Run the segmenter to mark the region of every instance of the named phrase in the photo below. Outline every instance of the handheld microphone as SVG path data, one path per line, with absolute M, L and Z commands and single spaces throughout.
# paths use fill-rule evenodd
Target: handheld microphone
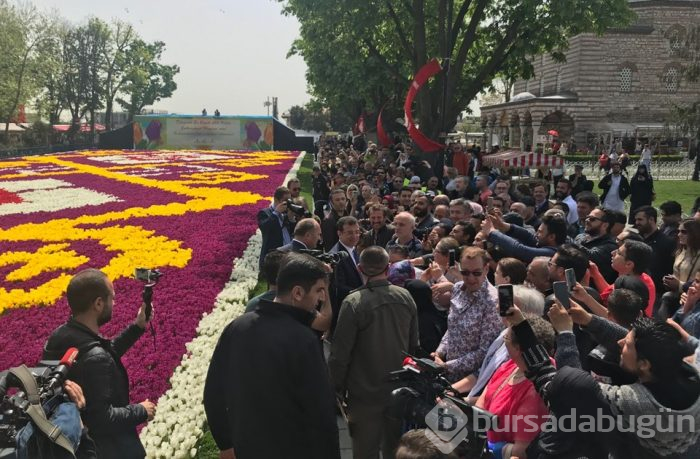
M 72 365 L 75 361 L 79 353 L 78 348 L 72 347 L 67 350 L 57 366 L 54 369 L 51 373 L 46 387 L 48 391 L 52 391 L 61 387 L 65 381 Z

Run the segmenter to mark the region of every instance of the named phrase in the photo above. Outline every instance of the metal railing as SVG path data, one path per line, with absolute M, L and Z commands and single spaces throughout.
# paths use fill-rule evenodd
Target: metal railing
M 680 161 L 651 161 L 651 175 L 656 180 L 691 180 L 695 165 L 694 160 L 684 159 Z M 566 161 L 565 166 L 567 176 L 574 173 L 574 166 L 581 165 L 584 169 L 583 173 L 590 179 L 600 179 L 604 176 L 606 172 L 600 168 L 597 160 L 590 160 L 588 161 Z M 629 175 L 633 175 L 636 171 L 639 162 L 631 162 L 627 169 Z
M 93 148 L 92 144 L 78 144 L 76 145 L 60 145 L 44 146 L 20 148 L 8 149 L 4 149 L 0 150 L 0 159 L 27 156 L 31 156 L 78 150 Z

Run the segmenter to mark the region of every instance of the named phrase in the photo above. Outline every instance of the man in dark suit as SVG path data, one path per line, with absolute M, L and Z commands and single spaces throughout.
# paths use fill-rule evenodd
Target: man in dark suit
M 342 217 L 348 215 L 347 208 L 347 198 L 344 190 L 337 188 L 332 191 L 330 196 L 331 212 L 323 221 L 321 225 L 324 249 L 328 251 L 338 242 L 337 230 L 337 222 Z
M 332 286 L 331 302 L 333 309 L 332 331 L 334 329 L 340 307 L 343 301 L 351 291 L 363 285 L 363 279 L 357 265 L 359 261 L 359 255 L 356 248 L 360 238 L 360 228 L 357 219 L 351 216 L 346 216 L 339 219 L 337 223 L 337 232 L 339 240 L 331 249 L 328 253 L 346 253 L 334 268 Z
M 263 239 L 259 262 L 261 267 L 265 257 L 269 252 L 292 242 L 291 231 L 291 225 L 287 216 L 287 201 L 291 195 L 288 187 L 278 187 L 275 191 L 272 204 L 268 207 L 259 211 L 257 217 L 258 225 L 262 233 Z
M 281 247 L 277 250 L 285 252 L 298 252 L 301 250 L 312 250 L 316 249 L 321 239 L 321 228 L 318 222 L 312 218 L 306 218 L 299 221 L 294 228 L 293 240 L 288 244 Z

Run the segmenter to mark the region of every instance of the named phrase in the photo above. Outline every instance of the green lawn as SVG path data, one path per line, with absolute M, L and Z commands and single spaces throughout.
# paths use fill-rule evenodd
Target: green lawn
M 310 211 L 313 211 L 312 182 L 313 154 L 308 152 L 303 160 L 297 175 L 301 183 L 302 194 L 310 206 Z M 206 428 L 202 437 L 198 442 L 196 459 L 219 459 L 219 451 L 208 428 Z M 260 280 L 249 296 L 251 298 L 260 294 L 267 290 L 267 282 Z
M 656 200 L 652 203 L 658 210 L 658 206 L 664 202 L 671 200 L 675 200 L 681 204 L 684 214 L 689 214 L 695 200 L 700 194 L 700 182 L 675 180 L 666 180 L 662 181 L 655 181 L 654 186 L 656 194 Z M 595 188 L 599 195 L 602 194 L 602 190 Z M 627 207 L 629 207 L 629 198 L 627 201 Z
M 297 176 L 301 183 L 302 195 L 309 205 L 309 209 L 313 214 L 313 202 L 314 204 L 312 193 L 313 189 L 312 184 L 313 153 L 307 153 L 300 166 Z
M 665 201 L 674 200 L 680 203 L 685 214 L 689 214 L 697 197 L 700 197 L 700 182 L 690 181 L 655 181 L 654 186 L 656 193 L 656 199 L 653 204 L 657 207 Z

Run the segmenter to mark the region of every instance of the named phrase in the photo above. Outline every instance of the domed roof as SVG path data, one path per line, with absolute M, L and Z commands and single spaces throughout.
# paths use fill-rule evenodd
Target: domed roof
M 511 98 L 510 102 L 514 102 L 524 100 L 532 99 L 536 98 L 536 96 L 529 92 L 521 92 Z

